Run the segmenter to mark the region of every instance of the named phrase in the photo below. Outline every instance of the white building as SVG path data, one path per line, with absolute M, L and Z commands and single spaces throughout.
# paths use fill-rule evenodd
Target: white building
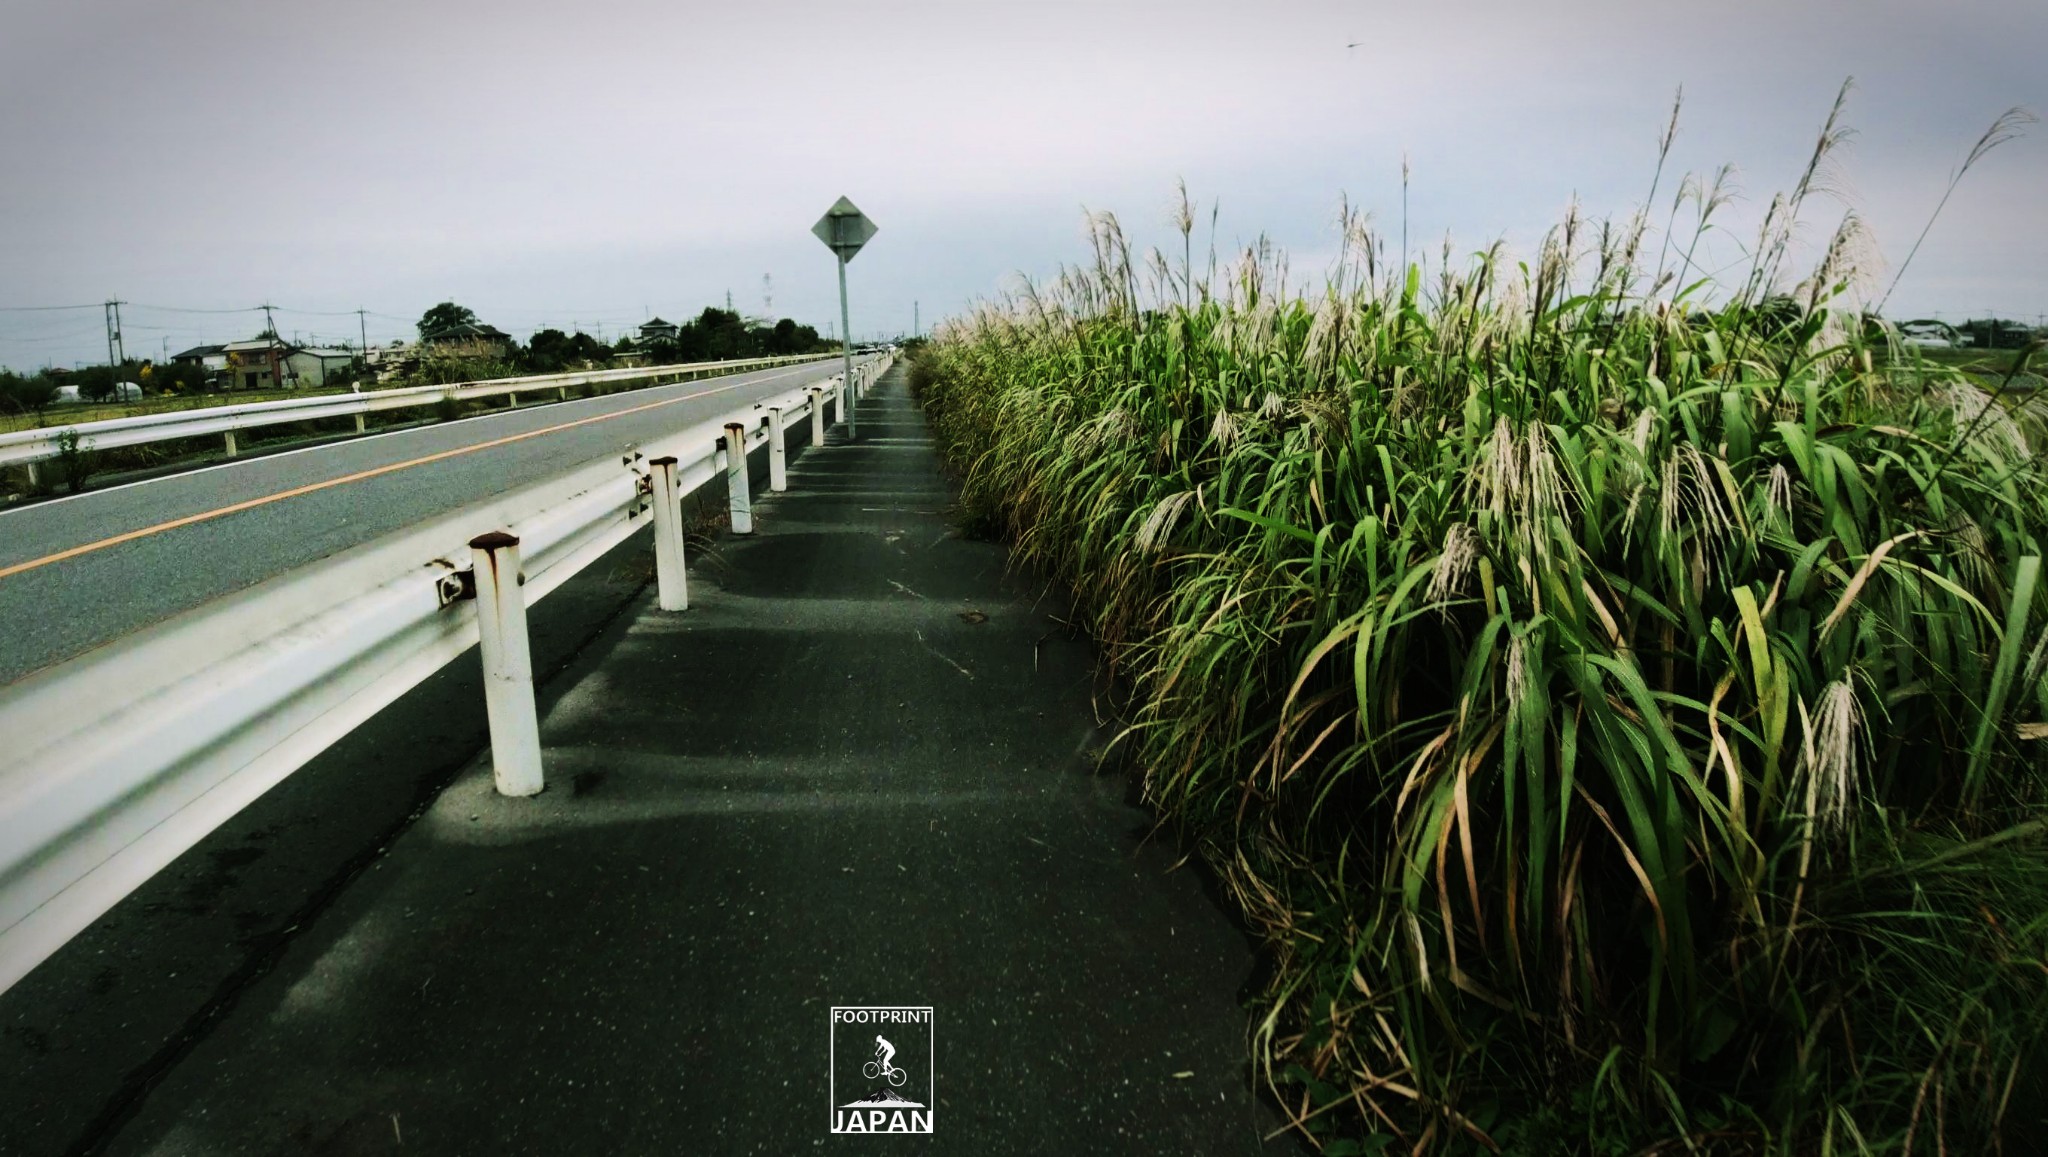
M 346 369 L 355 359 L 355 354 L 349 350 L 307 347 L 290 349 L 279 361 L 286 388 L 316 388 L 324 385 L 329 372 Z

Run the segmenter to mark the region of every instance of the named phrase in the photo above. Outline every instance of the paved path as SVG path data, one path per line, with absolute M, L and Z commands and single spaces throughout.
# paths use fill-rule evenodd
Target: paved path
M 478 416 L 252 458 L 0 512 L 0 652 L 0 684 L 8 682 L 232 591 L 458 508 L 489 500 L 512 486 L 579 466 L 837 373 L 840 363 L 830 359 Z M 56 555 L 152 528 L 161 530 L 37 566 Z M 262 504 L 204 517 L 252 501 Z
M 972 1154 L 1293 1152 L 1258 1140 L 1275 1123 L 1251 1093 L 1237 993 L 1252 964 L 1244 941 L 1163 841 L 1146 842 L 1147 816 L 1127 803 L 1125 781 L 1092 770 L 1091 654 L 1003 576 L 1002 549 L 953 535 L 934 453 L 896 372 L 861 410 L 862 443 L 804 454 L 786 495 L 760 505 L 760 532 L 693 558 L 691 611 L 664 615 L 647 592 L 542 695 L 549 791 L 529 801 L 496 798 L 484 762 L 474 766 L 324 912 L 149 1096 L 107 1149 L 114 1154 L 345 1153 L 788 1153 L 840 1147 Z M 910 1077 L 895 1093 L 931 1108 L 935 1137 L 896 1142 L 832 1137 L 833 1107 L 869 1094 L 873 1025 L 831 1027 L 833 1005 L 931 1006 L 932 1024 L 886 1028 Z

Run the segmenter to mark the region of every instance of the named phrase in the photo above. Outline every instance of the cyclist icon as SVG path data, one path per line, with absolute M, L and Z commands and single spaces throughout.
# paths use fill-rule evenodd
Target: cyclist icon
M 876 1060 L 868 1062 L 863 1066 L 863 1074 L 868 1079 L 886 1078 L 889 1083 L 896 1086 L 903 1086 L 907 1079 L 907 1071 L 893 1065 L 892 1061 L 896 1051 L 895 1046 L 881 1036 L 877 1034 Z

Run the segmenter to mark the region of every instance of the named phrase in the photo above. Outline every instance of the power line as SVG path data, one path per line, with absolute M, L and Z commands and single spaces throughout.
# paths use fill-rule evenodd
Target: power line
M 327 311 L 305 310 L 287 307 L 273 307 L 279 312 L 308 316 L 341 317 L 353 316 L 363 311 L 357 310 Z
M 129 303 L 136 308 L 188 314 L 222 315 L 254 312 L 266 308 L 262 306 L 216 309 L 205 309 L 156 305 L 141 303 Z

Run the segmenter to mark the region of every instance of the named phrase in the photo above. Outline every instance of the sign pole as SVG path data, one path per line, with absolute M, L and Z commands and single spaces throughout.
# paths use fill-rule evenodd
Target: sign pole
M 843 355 L 843 397 L 852 399 L 843 407 L 842 420 L 846 423 L 848 441 L 857 439 L 857 390 L 852 375 L 851 336 L 846 280 L 846 266 L 878 229 L 848 198 L 841 197 L 813 227 L 812 233 L 836 253 L 838 265 L 841 312 L 841 335 Z
M 846 396 L 850 399 L 846 416 L 849 441 L 857 440 L 857 415 L 858 397 L 852 376 L 851 345 L 846 276 L 847 256 L 842 250 L 838 256 L 839 291 L 842 318 L 841 327 L 844 380 L 846 384 Z

